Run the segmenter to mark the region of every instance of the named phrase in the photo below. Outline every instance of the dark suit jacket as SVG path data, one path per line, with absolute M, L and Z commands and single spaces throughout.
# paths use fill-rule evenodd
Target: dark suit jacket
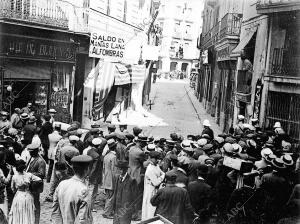
M 53 132 L 53 128 L 51 123 L 50 122 L 46 122 L 42 125 L 39 136 L 44 149 L 48 149 L 49 147 L 49 142 L 48 135 L 52 133 Z
M 186 174 L 176 168 L 174 169 L 173 169 L 169 171 L 166 173 L 167 175 L 173 173 L 171 174 L 176 174 L 177 178 L 176 176 L 176 182 L 174 183 L 179 184 L 184 184 L 184 185 L 186 188 L 188 184 L 188 180 L 189 180 Z
M 211 186 L 207 184 L 204 180 L 199 180 L 198 178 L 198 180 L 191 182 L 188 185 L 188 191 L 190 196 L 191 202 L 192 205 L 196 212 L 197 213 L 199 214 L 203 209 L 207 209 L 211 203 L 212 195 L 212 193 Z
M 186 189 L 178 187 L 174 185 L 167 184 L 166 188 L 159 189 L 157 193 L 152 197 L 151 202 L 152 206 L 157 206 L 155 214 L 159 214 L 161 215 L 170 221 L 175 224 L 184 224 L 191 223 L 192 219 L 194 216 L 194 211 L 192 207 L 188 193 Z
M 35 133 L 36 127 L 34 124 L 26 124 L 23 129 L 24 135 L 24 141 L 26 144 L 30 144 Z
M 205 127 L 203 130 L 201 135 L 206 134 L 207 134 L 212 138 L 210 139 L 214 139 L 214 133 L 212 129 L 208 127 Z
M 116 224 L 130 224 L 131 222 L 132 214 L 135 210 L 135 203 L 139 196 L 137 194 L 137 184 L 136 180 L 131 178 L 129 174 L 128 173 L 123 182 L 122 182 L 120 178 L 120 175 L 117 176 L 115 182 L 115 187 L 113 197 L 113 202 L 114 218 L 113 223 Z
M 30 160 L 27 167 L 27 172 L 34 174 L 34 175 L 39 177 L 43 180 L 45 178 L 46 172 L 46 163 L 39 155 L 38 157 L 32 158 Z M 39 191 L 42 192 L 43 188 L 43 184 L 41 187 L 42 189 Z

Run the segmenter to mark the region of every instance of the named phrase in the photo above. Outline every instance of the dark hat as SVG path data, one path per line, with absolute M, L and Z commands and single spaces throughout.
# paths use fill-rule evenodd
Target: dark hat
M 120 140 L 125 140 L 125 135 L 120 133 L 116 133 L 116 138 Z
M 151 159 L 152 158 L 159 159 L 160 157 L 160 153 L 156 151 L 150 151 L 149 155 Z
M 127 139 L 132 140 L 134 139 L 134 135 L 133 135 L 130 133 L 126 133 L 125 136 Z
M 142 132 L 142 129 L 136 126 L 134 127 L 133 128 L 133 133 L 136 137 L 137 136 Z
M 160 138 L 159 141 L 161 143 L 165 143 L 166 141 L 166 139 L 164 138 Z
M 28 121 L 28 123 L 34 123 L 38 120 L 34 117 L 36 116 L 31 116 Z
M 148 138 L 148 142 L 154 142 L 154 137 L 153 136 L 149 136 Z
M 128 168 L 129 166 L 129 162 L 126 160 L 119 160 L 116 164 L 115 166 L 119 168 Z
M 284 154 L 281 158 L 285 165 L 287 166 L 291 166 L 295 163 L 294 162 L 291 156 L 287 154 L 285 156 Z
M 113 132 L 116 128 L 116 126 L 112 124 L 110 124 L 107 126 L 108 130 L 113 130 Z
M 265 159 L 267 162 L 272 163 L 273 160 L 277 158 L 276 155 L 272 154 L 270 154 L 266 156 Z
M 169 146 L 174 147 L 175 145 L 175 141 L 169 139 L 167 140 L 166 141 L 166 145 Z
M 91 126 L 92 130 L 94 127 L 95 129 L 100 128 L 100 125 L 98 124 L 92 124 Z
M 76 156 L 71 159 L 71 162 L 74 163 L 82 164 L 89 163 L 93 160 L 92 157 L 91 157 L 87 155 L 78 155 L 80 156 Z
M 65 163 L 63 162 L 57 162 L 55 165 L 55 170 L 62 171 L 67 170 L 67 167 Z
M 121 124 L 120 122 L 119 127 L 127 127 L 129 125 L 122 123 Z
M 113 138 L 112 138 L 108 140 L 107 143 L 107 144 L 110 149 L 116 146 L 116 144 L 117 144 Z
M 138 137 L 137 141 L 146 142 L 148 142 L 148 137 L 142 134 L 139 134 Z
M 170 137 L 173 141 L 177 141 L 178 139 L 178 134 L 176 133 L 172 133 L 171 132 Z
M 172 182 L 176 180 L 177 176 L 174 172 L 167 172 L 165 176 L 167 182 L 168 181 L 172 181 Z
M 283 160 L 280 158 L 275 158 L 272 162 L 273 167 L 277 169 L 285 169 L 286 167 Z

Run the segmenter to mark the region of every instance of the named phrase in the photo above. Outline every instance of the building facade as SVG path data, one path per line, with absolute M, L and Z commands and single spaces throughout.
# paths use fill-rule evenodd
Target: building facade
M 33 104 L 33 108 L 37 115 L 45 114 L 49 108 L 53 108 L 57 110 L 57 120 L 66 122 L 70 122 L 73 109 L 73 86 L 76 66 L 76 53 L 78 46 L 74 41 L 74 33 L 68 29 L 68 18 L 65 9 L 59 6 L 56 1 L 38 1 L 30 0 L 26 1 L 18 0 L 3 0 L 0 4 L 0 38 L 1 42 L 0 49 L 0 89 L 0 105 L 1 109 L 12 113 L 15 107 L 23 108 L 29 102 Z
M 168 1 L 161 1 L 160 10 L 157 19 L 159 26 L 162 27 L 162 32 L 160 58 L 158 68 L 162 73 L 167 73 L 175 71 L 181 71 L 186 74 L 190 73 L 192 67 L 193 59 L 197 59 L 199 54 L 197 47 L 197 37 L 198 37 L 201 25 L 201 19 L 198 17 L 204 7 L 202 1 L 193 0 L 191 1 L 180 0 Z

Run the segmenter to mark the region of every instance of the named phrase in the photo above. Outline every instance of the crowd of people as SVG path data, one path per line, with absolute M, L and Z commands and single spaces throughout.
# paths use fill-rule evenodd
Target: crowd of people
M 52 223 L 58 224 L 71 223 L 93 223 L 93 214 L 98 211 L 95 203 L 99 195 L 98 189 L 104 190 L 105 200 L 102 217 L 112 219 L 114 224 L 129 224 L 133 220 L 144 221 L 160 215 L 175 224 L 202 223 L 299 223 L 300 194 L 299 173 L 300 167 L 299 146 L 292 141 L 282 128 L 280 122 L 276 122 L 272 130 L 260 130 L 258 119 L 252 119 L 248 124 L 242 115 L 238 116 L 238 124 L 226 134 L 215 135 L 208 120 L 203 121 L 202 134 L 183 137 L 178 133 L 171 133 L 169 138 L 156 138 L 146 135 L 142 128 L 133 127 L 132 131 L 127 130 L 127 125 L 116 126 L 111 124 L 104 128 L 97 124 L 92 125 L 90 130 L 80 129 L 80 122 L 72 122 L 66 130 L 62 130 L 61 123 L 55 121 L 55 109 L 50 109 L 47 114 L 38 118 L 31 110 L 31 104 L 24 108 L 16 109 L 10 120 L 7 112 L 1 111 L 0 132 L 0 219 L 0 223 L 25 224 L 39 223 L 41 209 L 40 195 L 44 189 L 44 181 L 51 184 L 45 203 L 53 203 L 51 217 Z

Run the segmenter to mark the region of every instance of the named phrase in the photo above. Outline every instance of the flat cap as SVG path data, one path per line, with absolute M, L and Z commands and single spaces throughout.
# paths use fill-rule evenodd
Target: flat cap
M 79 137 L 75 135 L 70 135 L 69 138 L 70 141 L 79 141 Z
M 201 147 L 207 144 L 208 141 L 206 140 L 208 139 L 202 138 L 198 140 L 197 143 L 200 147 Z
M 72 164 L 73 163 L 90 163 L 92 161 L 92 157 L 91 157 L 87 155 L 79 155 L 74 157 L 71 159 Z
M 102 142 L 103 141 L 99 138 L 95 138 L 92 140 L 92 144 L 96 146 L 100 145 Z
M 230 137 L 226 137 L 225 139 L 225 143 L 230 143 L 231 144 L 236 143 L 236 140 L 234 138 Z
M 116 138 L 120 140 L 125 140 L 125 135 L 121 133 L 116 133 Z
M 134 135 L 130 133 L 126 133 L 125 136 L 127 139 L 132 140 L 134 139 Z

